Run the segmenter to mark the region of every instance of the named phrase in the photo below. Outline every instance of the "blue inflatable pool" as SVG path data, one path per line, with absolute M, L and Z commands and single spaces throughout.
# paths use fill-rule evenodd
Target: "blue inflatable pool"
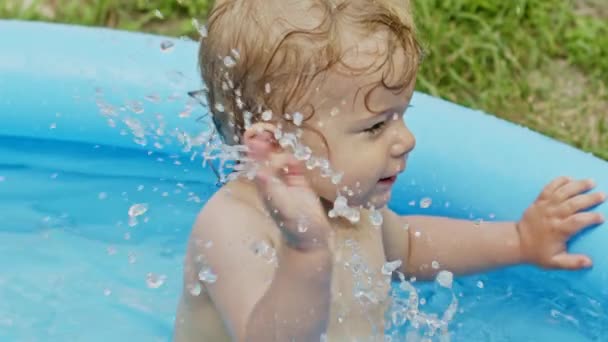
M 181 282 L 182 259 L 192 221 L 203 203 L 216 189 L 216 177 L 190 149 L 183 147 L 209 128 L 197 119 L 206 114 L 186 94 L 201 87 L 196 67 L 197 43 L 188 40 L 80 27 L 0 20 L 0 188 L 0 340 L 89 341 L 169 341 Z M 548 181 L 559 175 L 595 178 L 600 190 L 608 192 L 608 162 L 492 116 L 416 92 L 407 120 L 419 143 L 389 205 L 399 213 L 419 213 L 485 220 L 516 220 Z M 455 280 L 454 290 L 460 307 L 450 327 L 451 341 L 608 341 L 608 258 L 604 249 L 608 242 L 608 225 L 586 231 L 573 241 L 570 249 L 592 256 L 595 267 L 583 272 L 549 272 L 522 266 Z M 424 297 L 429 313 L 442 305 L 442 292 L 431 284 L 419 284 L 420 299 Z M 135 222 L 127 213 L 135 207 L 139 214 Z M 596 208 L 608 217 L 608 204 Z

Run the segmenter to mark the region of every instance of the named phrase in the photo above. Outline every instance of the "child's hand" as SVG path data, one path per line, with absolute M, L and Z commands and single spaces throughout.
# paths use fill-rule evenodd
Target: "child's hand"
M 565 177 L 561 177 L 554 180 L 544 188 L 537 200 L 527 209 L 517 227 L 520 239 L 522 256 L 525 262 L 529 262 L 545 268 L 577 269 L 593 265 L 590 258 L 584 255 L 574 255 L 567 252 L 566 242 L 575 234 L 589 226 L 602 223 L 604 219 L 602 215 L 598 213 L 581 211 L 602 203 L 606 198 L 605 194 L 600 192 L 584 194 L 595 186 L 592 180 L 575 180 Z
M 245 143 L 249 151 L 248 156 L 258 168 L 256 172 L 256 183 L 262 195 L 267 208 L 289 245 L 301 250 L 306 250 L 327 247 L 330 229 L 330 224 L 320 202 L 319 198 L 310 186 L 304 175 L 304 166 L 289 152 L 283 151 L 274 138 L 272 133 L 273 125 L 259 123 L 252 126 L 245 134 Z

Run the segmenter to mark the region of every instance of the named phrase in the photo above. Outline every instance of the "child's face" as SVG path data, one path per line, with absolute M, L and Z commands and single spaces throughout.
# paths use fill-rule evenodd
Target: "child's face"
M 323 198 L 329 201 L 334 201 L 338 193 L 348 198 L 349 206 L 371 206 L 379 208 L 387 204 L 396 176 L 405 169 L 408 154 L 415 147 L 415 138 L 403 122 L 403 116 L 412 95 L 415 81 L 399 94 L 377 84 L 382 75 L 380 71 L 373 74 L 354 76 L 336 73 L 330 73 L 321 86 L 313 91 L 312 102 L 316 110 L 314 116 L 306 122 L 326 138 L 327 145 L 314 133 L 307 131 L 303 134 L 303 140 L 313 151 L 313 155 L 328 158 L 333 171 L 345 173 L 338 185 L 333 184 L 330 178 L 321 177 L 318 169 L 308 172 L 307 176 L 316 192 Z M 365 97 L 375 85 L 374 89 L 369 95 L 366 107 Z

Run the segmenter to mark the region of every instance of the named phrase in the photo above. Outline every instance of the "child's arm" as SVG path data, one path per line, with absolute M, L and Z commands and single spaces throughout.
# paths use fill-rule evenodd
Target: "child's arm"
M 386 209 L 385 242 L 388 259 L 403 259 L 403 272 L 421 278 L 431 278 L 440 270 L 448 270 L 457 274 L 465 274 L 513 264 L 528 263 L 547 268 L 575 269 L 591 266 L 591 261 L 587 256 L 567 254 L 566 243 L 572 235 L 589 226 L 603 222 L 603 217 L 597 213 L 581 211 L 603 202 L 606 196 L 601 193 L 582 194 L 594 187 L 591 181 L 574 181 L 564 177 L 555 180 L 545 187 L 535 202 L 528 208 L 519 222 L 478 223 L 470 221 L 426 216 L 408 216 L 400 217 Z M 403 228 L 409 224 L 408 230 Z
M 331 256 L 328 249 L 322 247 L 300 250 L 279 242 L 275 247 L 277 265 L 272 260 L 272 250 L 263 251 L 262 242 L 272 243 L 269 237 L 276 229 L 273 221 L 258 210 L 232 200 L 222 200 L 221 196 L 209 202 L 197 221 L 186 258 L 184 292 L 176 322 L 183 318 L 184 323 L 176 323 L 175 341 L 192 341 L 205 339 L 203 320 L 208 324 L 219 323 L 209 318 L 204 312 L 204 292 L 207 291 L 215 307 L 220 313 L 223 323 L 234 341 L 287 341 L 293 339 L 300 341 L 319 340 L 319 335 L 325 331 L 329 316 L 331 272 Z M 190 292 L 192 287 L 198 280 L 198 272 L 207 265 L 218 278 L 215 282 L 203 282 L 203 295 L 193 296 Z M 262 255 L 256 255 L 255 244 Z
M 213 242 L 213 246 L 207 251 L 201 251 L 206 261 L 218 275 L 218 280 L 208 286 L 210 296 L 221 313 L 223 321 L 237 341 L 318 341 L 327 328 L 331 291 L 332 259 L 329 246 L 331 228 L 318 197 L 310 187 L 303 173 L 304 166 L 278 144 L 273 133 L 275 127 L 268 123 L 256 123 L 245 132 L 244 138 L 250 161 L 246 166 L 255 168 L 255 185 L 266 210 L 255 209 L 253 205 L 221 193 L 209 202 L 197 225 L 200 239 Z M 268 260 L 255 255 L 251 244 L 262 241 L 269 241 L 271 236 L 275 244 L 278 267 L 274 267 Z

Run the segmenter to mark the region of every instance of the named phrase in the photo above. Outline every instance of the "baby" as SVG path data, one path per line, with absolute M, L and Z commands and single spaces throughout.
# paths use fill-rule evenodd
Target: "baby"
M 586 227 L 603 222 L 602 215 L 584 210 L 603 202 L 606 195 L 589 191 L 595 186 L 591 180 L 555 179 L 546 186 L 517 222 L 483 223 L 483 229 L 475 222 L 428 216 L 400 216 L 386 207 L 397 177 L 405 170 L 409 153 L 414 149 L 415 140 L 402 119 L 413 93 L 421 55 L 408 0 L 225 0 L 217 2 L 208 19 L 208 35 L 201 40 L 200 65 L 214 124 L 226 145 L 244 145 L 245 155 L 236 168 L 242 176 L 234 177 L 207 202 L 194 225 L 185 261 L 183 293 L 176 316 L 175 341 L 340 341 L 383 340 L 384 314 L 389 304 L 390 275 L 432 280 L 440 269 L 459 275 L 522 263 L 555 269 L 578 269 L 592 266 L 588 256 L 568 254 L 566 244 L 569 238 Z

